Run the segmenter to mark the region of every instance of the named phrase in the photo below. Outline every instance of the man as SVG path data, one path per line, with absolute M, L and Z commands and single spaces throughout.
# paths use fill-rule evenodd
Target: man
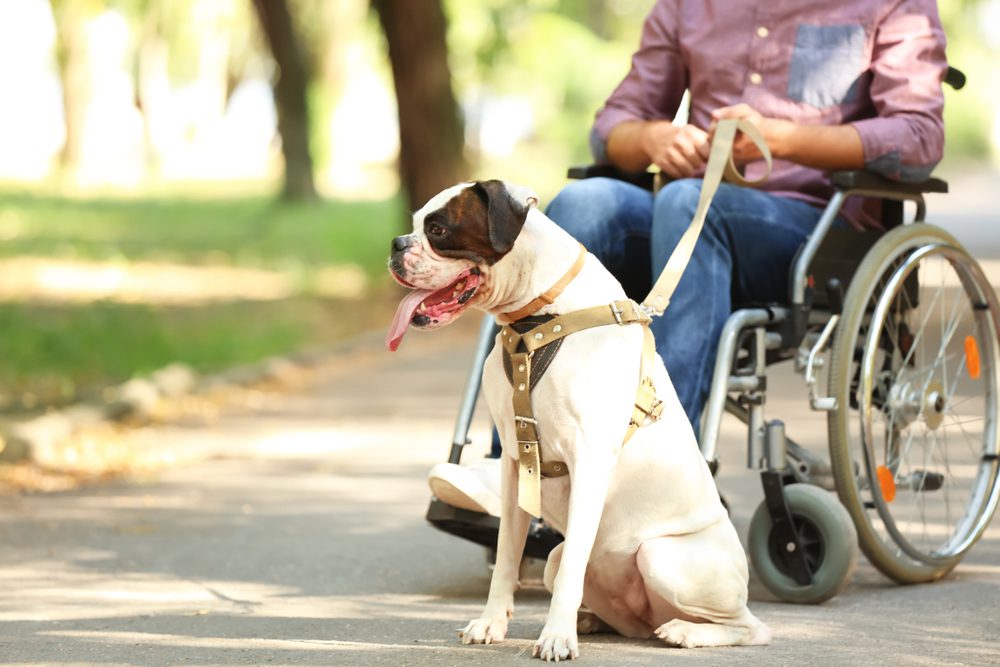
M 595 160 L 637 172 L 653 164 L 674 179 L 655 195 L 624 182 L 600 178 L 571 183 L 551 203 L 546 213 L 603 261 L 636 299 L 644 297 L 693 217 L 714 124 L 721 118 L 748 118 L 760 129 L 775 159 L 770 178 L 756 190 L 723 184 L 716 193 L 700 239 L 666 313 L 651 324 L 660 353 L 696 434 L 710 384 L 719 334 L 735 303 L 786 301 L 790 260 L 816 224 L 833 191 L 826 172 L 845 169 L 867 169 L 897 180 L 924 180 L 940 159 L 943 146 L 942 83 L 946 71 L 945 40 L 934 0 L 774 0 L 754 3 L 743 0 L 658 0 L 645 21 L 639 50 L 634 54 L 630 71 L 598 112 L 590 137 Z M 879 201 L 852 198 L 840 213 L 845 225 L 879 228 Z M 430 480 L 446 478 L 451 486 L 479 487 L 491 472 L 488 466 L 476 474 L 437 466 Z M 733 152 L 751 180 L 762 174 L 763 164 L 750 141 L 738 139 Z M 686 89 L 690 95 L 687 123 L 673 122 Z

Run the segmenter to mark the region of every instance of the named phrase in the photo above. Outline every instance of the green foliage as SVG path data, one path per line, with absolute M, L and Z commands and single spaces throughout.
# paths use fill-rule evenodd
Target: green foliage
M 563 175 L 568 164 L 589 161 L 588 135 L 594 114 L 627 70 L 649 4 L 641 2 L 564 2 L 560 0 L 522 0 L 516 3 L 493 0 L 471 3 L 453 0 L 447 3 L 450 18 L 449 41 L 452 71 L 458 92 L 466 101 L 466 109 L 478 113 L 481 104 L 501 97 L 526 102 L 533 116 L 534 134 L 518 145 L 510 158 L 494 158 L 480 162 L 479 175 L 531 183 L 545 198 L 565 183 Z M 609 39 L 594 33 L 596 28 Z
M 193 308 L 158 308 L 147 305 L 97 303 L 80 306 L 40 306 L 28 304 L 0 304 L 0 327 L 5 333 L 0 339 L 0 405 L 14 403 L 13 408 L 31 407 L 33 403 L 51 404 L 71 400 L 110 384 L 152 371 L 177 360 L 205 371 L 215 370 L 285 352 L 301 345 L 311 332 L 300 303 L 232 303 Z
M 343 202 L 334 200 L 313 204 L 285 204 L 261 197 L 241 199 L 134 199 L 79 200 L 19 193 L 0 194 L 0 256 L 28 255 L 129 260 L 153 259 L 193 264 L 223 263 L 280 270 L 291 266 L 308 267 L 351 262 L 359 265 L 372 275 L 382 273 L 385 251 L 402 215 L 402 204 L 397 200 Z
M 990 132 L 997 109 L 1000 105 L 1000 91 L 995 84 L 995 64 L 997 60 L 997 37 L 993 37 L 991 46 L 988 31 L 996 31 L 995 23 L 987 21 L 982 13 L 988 4 L 977 0 L 942 0 L 939 4 L 940 15 L 948 40 L 947 53 L 949 64 L 963 71 L 969 77 L 966 87 L 957 92 L 945 86 L 945 102 L 946 156 L 950 158 L 987 158 L 991 152 Z
M 331 264 L 356 263 L 372 277 L 374 297 L 386 286 L 385 257 L 403 210 L 397 199 L 367 202 L 328 201 L 312 205 L 286 205 L 266 199 L 201 200 L 193 199 L 82 200 L 17 193 L 0 194 L 0 258 L 24 255 L 118 261 L 160 260 L 189 265 L 227 264 L 270 269 L 299 277 Z M 203 370 L 216 370 L 323 343 L 384 324 L 383 310 L 359 308 L 359 303 L 301 296 L 280 301 L 216 303 L 209 305 L 166 306 L 106 303 L 63 304 L 7 303 L 0 306 L 0 409 L 21 409 L 35 405 L 58 404 L 178 360 Z

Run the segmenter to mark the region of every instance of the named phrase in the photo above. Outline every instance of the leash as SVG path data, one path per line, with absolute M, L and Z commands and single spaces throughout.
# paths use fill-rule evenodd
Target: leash
M 745 119 L 723 119 L 718 122 L 713 139 L 696 210 L 691 223 L 673 251 L 652 289 L 642 303 L 643 308 L 652 316 L 660 316 L 665 311 L 689 261 L 701 232 L 712 200 L 723 179 L 742 186 L 755 186 L 766 180 L 772 170 L 772 158 L 766 142 L 756 127 Z M 732 158 L 732 148 L 737 131 L 744 133 L 761 152 L 766 163 L 765 175 L 756 180 L 747 180 L 738 170 Z
M 534 517 L 541 517 L 541 479 L 566 475 L 570 472 L 564 462 L 542 462 L 540 454 L 540 440 L 531 405 L 532 373 L 532 358 L 535 352 L 549 345 L 560 343 L 565 336 L 590 328 L 615 324 L 623 327 L 637 322 L 644 327 L 644 340 L 640 366 L 640 380 L 623 446 L 647 419 L 658 420 L 663 407 L 648 371 L 656 353 L 654 339 L 649 327 L 653 315 L 659 316 L 665 311 L 689 261 L 704 224 L 712 199 L 723 179 L 745 186 L 757 185 L 766 179 L 771 170 L 772 160 L 766 143 L 755 126 L 746 120 L 726 119 L 718 123 L 713 140 L 696 211 L 690 224 L 669 258 L 663 271 L 641 305 L 629 300 L 588 308 L 558 316 L 523 332 L 515 330 L 511 324 L 532 314 L 554 300 L 582 269 L 587 252 L 582 245 L 580 254 L 571 269 L 551 288 L 521 309 L 496 316 L 505 325 L 500 332 L 505 364 L 510 366 L 519 463 L 518 505 Z M 744 133 L 761 151 L 767 166 L 764 177 L 753 181 L 743 178 L 732 159 L 732 148 L 737 131 Z M 534 381 L 538 379 L 542 373 L 535 373 Z

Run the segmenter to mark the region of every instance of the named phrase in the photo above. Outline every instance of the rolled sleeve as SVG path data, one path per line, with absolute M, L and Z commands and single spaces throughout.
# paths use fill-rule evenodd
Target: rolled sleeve
M 633 56 L 629 72 L 597 113 L 590 137 L 590 146 L 595 159 L 606 162 L 606 142 L 613 128 L 626 121 L 672 118 L 677 111 L 687 84 L 684 64 L 679 51 L 677 35 L 679 0 L 660 0 L 654 6 L 645 20 L 639 49 Z
M 866 168 L 895 180 L 917 181 L 926 179 L 941 158 L 944 144 L 942 82 L 946 73 L 945 40 L 935 2 L 926 0 L 902 0 L 893 4 L 875 33 L 871 69 L 870 95 L 878 117 L 852 122 L 861 136 Z

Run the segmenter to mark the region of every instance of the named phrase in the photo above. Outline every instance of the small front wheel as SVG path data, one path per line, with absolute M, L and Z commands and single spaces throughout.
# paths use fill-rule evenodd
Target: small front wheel
M 781 557 L 781 550 L 788 548 L 774 535 L 772 518 L 764 502 L 756 509 L 750 524 L 748 539 L 750 559 L 756 573 L 766 588 L 783 601 L 810 604 L 817 604 L 832 598 L 845 588 L 851 577 L 856 564 L 858 552 L 856 531 L 848 513 L 831 494 L 809 484 L 790 484 L 784 488 L 785 499 L 812 575 L 812 582 L 807 585 L 798 584 Z

